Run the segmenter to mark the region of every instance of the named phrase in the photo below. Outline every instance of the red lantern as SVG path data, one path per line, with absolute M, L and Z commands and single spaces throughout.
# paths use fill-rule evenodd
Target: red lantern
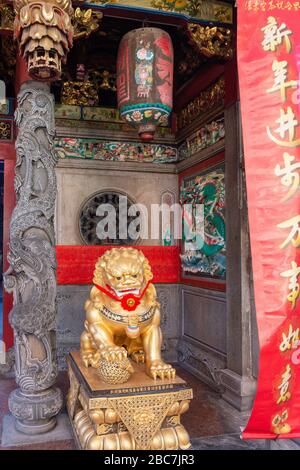
M 158 28 L 142 28 L 131 31 L 124 36 L 119 47 L 117 63 L 117 81 L 118 105 L 121 117 L 127 122 L 138 128 L 138 132 L 142 140 L 149 141 L 153 139 L 156 126 L 160 124 L 167 124 L 172 109 L 173 97 L 173 48 L 171 39 L 168 33 Z

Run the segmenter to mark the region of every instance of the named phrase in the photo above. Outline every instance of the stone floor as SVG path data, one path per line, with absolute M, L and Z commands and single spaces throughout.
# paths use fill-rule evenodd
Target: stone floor
M 178 373 L 192 386 L 194 393 L 194 398 L 191 403 L 190 409 L 182 418 L 182 422 L 189 432 L 192 442 L 193 448 L 198 450 L 203 449 L 217 450 L 226 449 L 243 450 L 256 449 L 265 449 L 266 445 L 265 441 L 242 441 L 239 436 L 240 434 L 240 427 L 244 425 L 247 419 L 247 415 L 240 413 L 222 400 L 218 394 L 187 372 L 177 367 Z M 0 447 L 0 450 L 16 449 L 21 450 L 25 449 L 48 450 L 70 450 L 75 449 L 74 440 L 65 440 L 7 448 Z M 3 416 L 8 413 L 7 400 L 8 395 L 15 387 L 13 379 L 2 379 L 0 382 L 0 435 L 2 435 L 2 426 Z M 65 396 L 68 388 L 67 374 L 63 372 L 59 374 L 58 385 L 61 389 Z

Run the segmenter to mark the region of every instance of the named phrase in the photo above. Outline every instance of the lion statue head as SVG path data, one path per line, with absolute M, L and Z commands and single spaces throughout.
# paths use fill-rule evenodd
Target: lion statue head
M 116 295 L 121 296 L 128 293 L 133 293 L 139 295 L 148 283 L 153 277 L 150 265 L 148 259 L 144 256 L 143 252 L 137 249 L 129 247 L 127 248 L 123 247 L 121 248 L 112 248 L 99 258 L 95 266 L 93 282 L 95 284 L 104 287 L 108 286 L 114 291 Z

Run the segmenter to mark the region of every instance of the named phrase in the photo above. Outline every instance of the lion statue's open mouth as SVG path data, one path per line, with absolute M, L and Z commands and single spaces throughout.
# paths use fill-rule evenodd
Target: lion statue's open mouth
M 138 288 L 134 288 L 130 289 L 126 289 L 120 290 L 113 289 L 115 293 L 118 297 L 121 297 L 125 295 L 130 293 L 135 295 L 139 295 L 140 293 L 140 289 Z

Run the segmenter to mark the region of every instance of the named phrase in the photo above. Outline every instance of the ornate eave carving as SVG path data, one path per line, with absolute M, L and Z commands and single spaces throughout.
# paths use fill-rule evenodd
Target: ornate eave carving
M 14 10 L 12 6 L 13 5 L 7 4 L 4 0 L 0 0 L 0 31 L 12 33 L 14 28 L 14 19 L 15 17 Z
M 201 91 L 197 98 L 193 100 L 184 108 L 180 111 L 177 117 L 177 125 L 179 130 L 186 126 L 190 124 L 199 116 L 203 113 L 206 113 L 210 110 L 219 106 L 223 106 L 224 102 L 225 94 L 225 81 L 222 75 L 218 80 L 207 88 Z
M 187 25 L 187 33 L 191 43 L 198 52 L 201 55 L 208 59 L 215 58 L 227 60 L 231 59 L 233 55 L 232 42 L 232 32 L 230 28 L 203 26 L 199 24 L 191 23 Z
M 74 13 L 73 18 L 74 40 L 82 38 L 86 38 L 99 29 L 103 15 L 101 12 L 96 12 L 91 9 L 82 9 L 79 7 L 77 7 Z
M 202 0 L 86 0 L 75 0 L 75 4 L 84 4 L 89 7 L 93 7 L 93 6 L 106 8 L 112 6 L 116 7 L 140 9 L 149 10 L 149 12 L 158 14 L 163 11 L 165 14 L 176 15 L 180 14 L 186 17 L 193 18 L 198 20 L 223 23 L 232 24 L 233 20 L 233 6 L 230 4 L 223 1 L 213 0 L 206 1 Z

